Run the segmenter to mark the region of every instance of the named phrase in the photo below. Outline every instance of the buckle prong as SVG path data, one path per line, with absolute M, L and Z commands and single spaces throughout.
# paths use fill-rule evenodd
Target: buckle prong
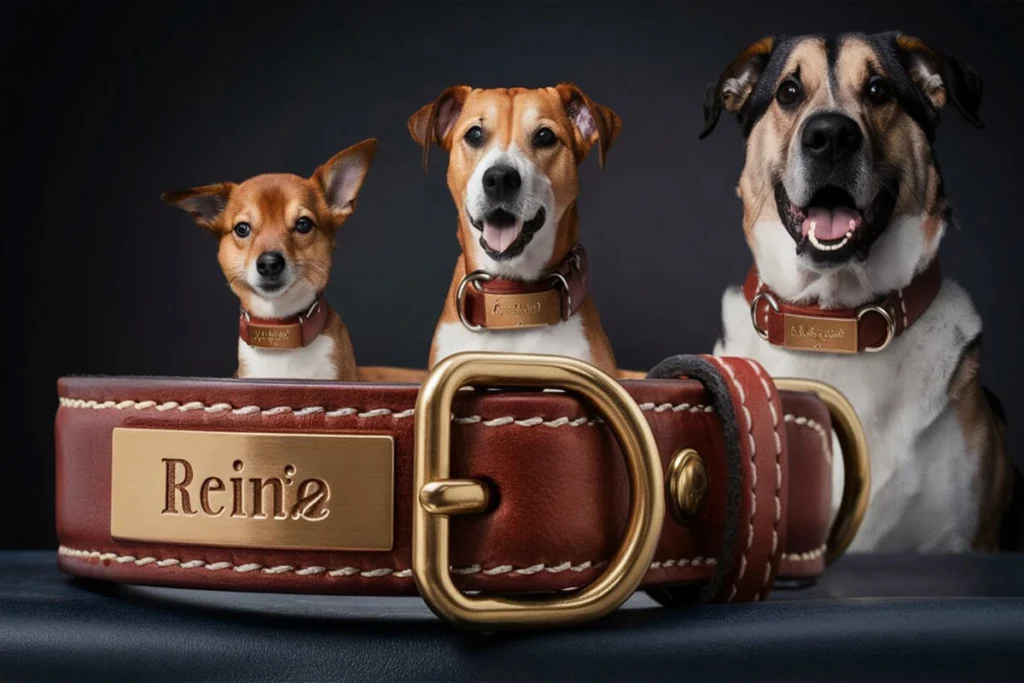
M 486 510 L 490 501 L 490 491 L 483 481 L 468 479 L 450 479 L 443 481 L 433 481 L 426 484 L 420 489 L 419 498 L 419 503 L 428 513 L 438 515 L 453 515 L 478 513 Z

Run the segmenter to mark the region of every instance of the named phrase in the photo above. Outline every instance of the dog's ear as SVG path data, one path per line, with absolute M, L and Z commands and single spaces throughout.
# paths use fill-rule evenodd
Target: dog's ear
M 427 167 L 430 146 L 435 142 L 448 152 L 451 148 L 451 135 L 452 128 L 460 113 L 467 96 L 472 90 L 471 86 L 462 85 L 450 87 L 443 91 L 435 101 L 420 108 L 408 120 L 408 129 L 414 141 L 422 147 L 423 153 L 422 157 L 424 171 Z
M 594 144 L 598 145 L 600 168 L 604 167 L 606 153 L 621 130 L 622 123 L 620 117 L 608 107 L 596 103 L 578 87 L 571 83 L 561 83 L 556 86 L 567 115 L 576 132 L 580 160 L 586 155 Z
M 314 172 L 312 179 L 322 192 L 332 214 L 338 219 L 345 219 L 354 211 L 358 194 L 367 174 L 378 145 L 377 139 L 371 138 L 355 144 L 338 153 Z
M 704 139 L 713 131 L 717 124 L 723 110 L 739 116 L 747 102 L 774 50 L 777 42 L 774 37 L 765 37 L 749 46 L 726 67 L 720 75 L 716 83 L 709 85 L 705 92 L 703 102 L 704 126 L 699 138 Z
M 192 215 L 197 224 L 210 230 L 214 230 L 217 219 L 224 210 L 231 192 L 237 186 L 233 183 L 227 182 L 193 188 L 187 190 L 166 192 L 161 195 L 161 199 L 167 204 L 178 207 Z
M 979 128 L 984 128 L 984 123 L 978 118 L 983 91 L 983 80 L 970 65 L 949 56 L 916 38 L 897 33 L 893 39 L 901 61 L 911 79 L 936 111 L 942 110 L 949 100 L 968 122 Z

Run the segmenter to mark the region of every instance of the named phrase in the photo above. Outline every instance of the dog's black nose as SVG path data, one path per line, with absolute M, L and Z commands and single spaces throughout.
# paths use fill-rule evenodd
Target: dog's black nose
M 507 165 L 495 165 L 485 171 L 482 178 L 485 195 L 494 200 L 500 200 L 515 194 L 522 184 L 521 176 L 515 168 Z
M 847 158 L 863 144 L 863 135 L 857 123 L 850 117 L 834 112 L 827 112 L 813 115 L 805 124 L 801 139 L 804 154 L 827 163 L 835 164 Z
M 284 256 L 279 251 L 269 251 L 263 253 L 258 257 L 256 265 L 258 273 L 263 276 L 274 276 L 278 275 L 284 270 L 286 263 Z

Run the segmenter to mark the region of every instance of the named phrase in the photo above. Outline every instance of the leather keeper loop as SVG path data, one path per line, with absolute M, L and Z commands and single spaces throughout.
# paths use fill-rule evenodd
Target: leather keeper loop
M 786 444 L 779 396 L 767 374 L 759 365 L 750 360 L 692 355 L 677 355 L 660 362 L 648 374 L 649 379 L 694 379 L 701 382 L 722 421 L 727 458 L 725 524 L 716 569 L 710 580 L 696 593 L 692 586 L 660 586 L 648 591 L 652 598 L 667 606 L 678 606 L 701 602 L 749 601 L 763 598 L 779 569 L 782 534 L 785 528 L 784 477 L 786 470 Z M 740 384 L 739 375 L 756 375 L 754 385 L 745 377 L 747 390 Z M 775 500 L 768 511 L 757 505 L 758 500 Z M 760 490 L 774 485 L 774 496 L 763 497 Z M 763 391 L 750 391 L 750 386 L 762 385 Z M 755 415 L 769 419 L 755 419 Z

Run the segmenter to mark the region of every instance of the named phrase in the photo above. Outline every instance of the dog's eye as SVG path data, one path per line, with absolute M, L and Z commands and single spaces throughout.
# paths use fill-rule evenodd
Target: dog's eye
M 241 238 L 245 238 L 249 236 L 251 232 L 251 225 L 245 222 L 240 222 L 234 226 L 233 230 L 236 235 Z
M 880 105 L 888 102 L 891 97 L 891 92 L 887 82 L 880 76 L 874 75 L 869 80 L 866 89 L 866 96 L 873 104 Z
M 295 226 L 295 231 L 301 234 L 307 234 L 312 230 L 314 226 L 312 221 L 307 217 L 303 216 L 298 219 Z
M 535 132 L 533 138 L 533 145 L 536 147 L 541 148 L 553 146 L 558 140 L 553 131 L 550 128 L 544 127 Z
M 473 126 L 466 132 L 465 137 L 466 142 L 472 147 L 479 147 L 483 144 L 484 134 L 483 129 L 479 126 Z
M 802 89 L 799 82 L 792 78 L 789 78 L 782 82 L 779 87 L 776 96 L 778 102 L 782 105 L 792 105 L 802 96 Z

